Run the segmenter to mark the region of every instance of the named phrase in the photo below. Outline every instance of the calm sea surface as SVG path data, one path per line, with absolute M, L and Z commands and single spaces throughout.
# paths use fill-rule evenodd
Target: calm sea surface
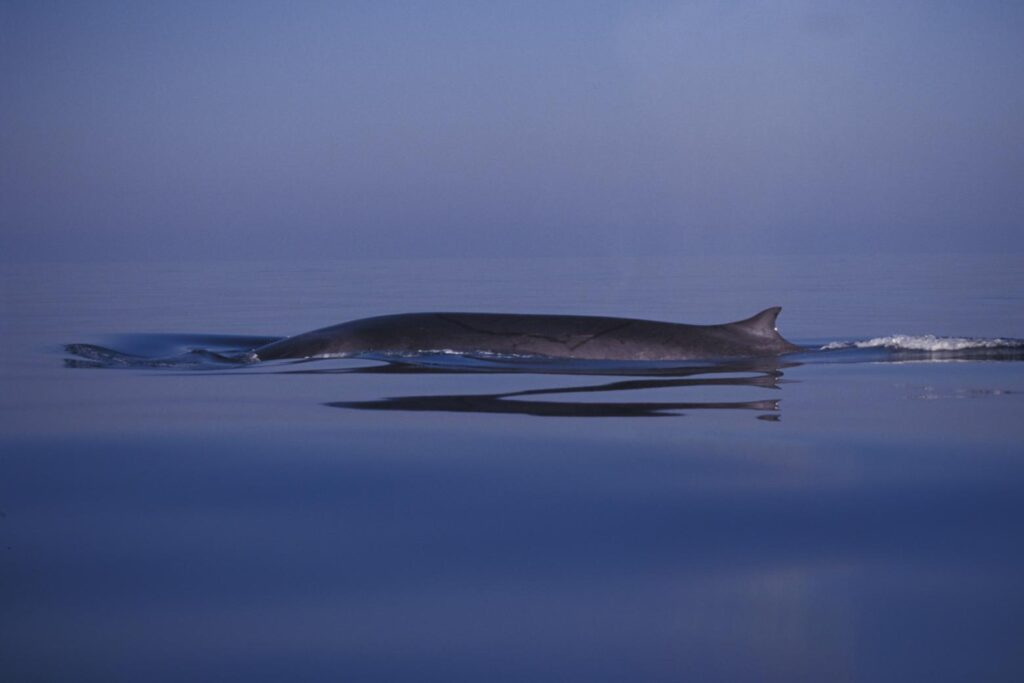
M 1024 681 L 1024 361 L 1013 341 L 1024 338 L 1024 256 L 970 256 L 523 260 L 407 260 L 225 265 L 30 264 L 1 267 L 3 352 L 0 361 L 0 681 Z M 658 373 L 587 374 L 449 365 L 404 368 L 362 358 L 233 366 L 210 361 L 193 349 L 219 350 L 366 316 L 428 310 L 576 313 L 715 323 L 743 318 L 781 304 L 780 332 L 812 350 L 763 365 Z M 913 351 L 944 346 L 929 336 L 968 338 L 969 351 Z

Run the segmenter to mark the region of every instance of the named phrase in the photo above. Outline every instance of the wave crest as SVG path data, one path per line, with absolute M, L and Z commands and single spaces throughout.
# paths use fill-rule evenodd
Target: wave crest
M 895 334 L 890 336 L 877 337 L 866 340 L 844 342 L 840 341 L 831 342 L 822 346 L 821 350 L 865 349 L 878 348 L 893 350 L 933 352 L 949 352 L 979 350 L 1003 350 L 1024 349 L 1024 339 L 995 338 L 943 337 L 932 335 L 911 335 Z

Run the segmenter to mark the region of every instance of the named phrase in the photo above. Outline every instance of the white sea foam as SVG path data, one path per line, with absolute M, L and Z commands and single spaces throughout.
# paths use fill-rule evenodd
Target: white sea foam
M 933 335 L 905 335 L 897 334 L 858 341 L 846 342 L 832 342 L 821 347 L 821 350 L 836 350 L 856 348 L 884 348 L 892 350 L 939 352 L 994 349 L 1024 349 L 1024 339 L 940 337 Z

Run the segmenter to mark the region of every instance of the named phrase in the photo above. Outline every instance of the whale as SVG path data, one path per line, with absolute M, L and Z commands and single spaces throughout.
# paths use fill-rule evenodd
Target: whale
M 543 357 L 568 360 L 659 361 L 775 356 L 805 350 L 781 337 L 775 325 L 781 306 L 766 309 L 747 319 L 716 325 L 698 325 L 628 318 L 576 315 L 435 312 L 386 315 L 354 320 L 281 339 L 252 349 L 249 356 L 254 361 L 374 355 L 402 355 L 426 353 L 484 354 Z

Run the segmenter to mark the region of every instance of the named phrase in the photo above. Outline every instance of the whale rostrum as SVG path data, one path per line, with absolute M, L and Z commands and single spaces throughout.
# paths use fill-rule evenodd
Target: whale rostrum
M 402 354 L 434 352 L 505 354 L 588 360 L 664 361 L 740 357 L 772 356 L 804 350 L 781 337 L 774 324 L 782 307 L 771 307 L 745 320 L 716 325 L 696 325 L 612 317 L 566 315 L 481 313 L 410 313 L 359 319 L 285 338 L 254 349 L 253 354 L 259 360 L 371 354 Z

